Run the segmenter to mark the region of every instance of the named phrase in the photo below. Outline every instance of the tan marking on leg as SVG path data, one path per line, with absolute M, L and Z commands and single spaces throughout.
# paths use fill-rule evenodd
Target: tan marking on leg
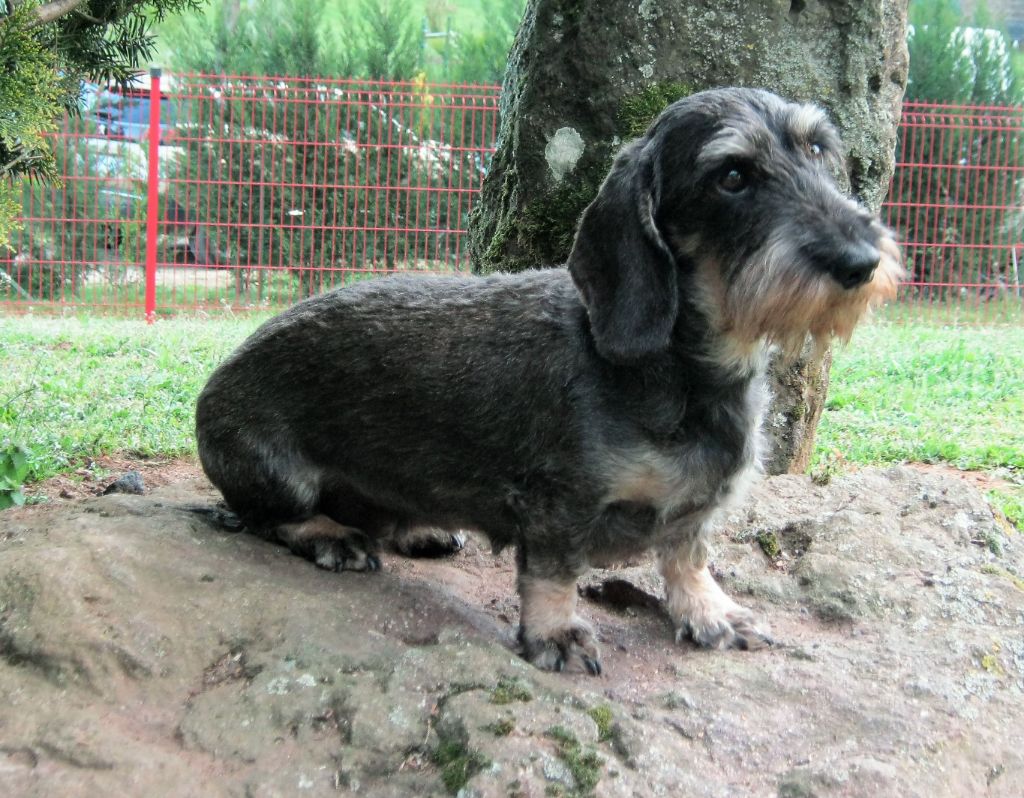
M 289 547 L 292 551 L 310 559 L 319 567 L 329 570 L 376 571 L 380 566 L 379 560 L 373 552 L 366 535 L 362 530 L 340 524 L 322 514 L 302 522 L 279 525 L 275 531 L 278 539 Z
M 713 648 L 759 648 L 770 643 L 767 627 L 758 627 L 751 612 L 734 601 L 724 592 L 711 575 L 702 557 L 695 558 L 692 547 L 687 546 L 672 554 L 659 556 L 659 565 L 666 584 L 667 609 L 676 627 L 677 641 L 688 635 L 701 645 Z
M 399 552 L 408 556 L 415 556 L 420 552 L 428 553 L 432 556 L 444 553 L 453 553 L 462 549 L 466 541 L 466 533 L 459 531 L 450 531 L 438 527 L 428 526 L 413 526 L 398 529 L 393 535 L 392 543 Z
M 740 609 L 739 605 L 725 594 L 710 573 L 706 565 L 698 567 L 675 558 L 662 563 L 662 574 L 666 583 L 667 602 L 670 615 L 675 619 L 701 622 L 714 616 L 723 616 L 729 612 Z
M 532 637 L 546 638 L 564 630 L 575 622 L 583 622 L 576 616 L 577 594 L 575 581 L 564 583 L 528 576 L 521 576 L 519 580 L 519 590 L 521 598 L 520 623 Z
M 576 614 L 577 597 L 575 580 L 566 583 L 520 574 L 519 589 L 521 600 L 521 617 L 520 640 L 524 648 L 524 656 L 541 670 L 561 670 L 575 662 L 592 675 L 601 674 L 600 654 L 593 628 Z
M 289 544 L 306 542 L 311 539 L 326 538 L 344 539 L 355 534 L 362 534 L 361 531 L 338 523 L 324 515 L 317 515 L 305 521 L 296 523 L 280 524 L 277 528 L 277 535 L 281 541 Z

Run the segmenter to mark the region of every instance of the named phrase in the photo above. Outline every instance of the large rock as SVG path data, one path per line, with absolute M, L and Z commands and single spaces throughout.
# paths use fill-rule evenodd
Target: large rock
M 604 649 L 605 677 L 540 673 L 513 652 L 516 617 L 511 556 L 492 558 L 478 542 L 448 561 L 411 561 L 389 556 L 380 575 L 326 573 L 260 539 L 213 529 L 181 506 L 212 502 L 213 490 L 200 480 L 143 496 L 110 495 L 62 507 L 25 507 L 0 517 L 0 795 L 322 796 L 564 796 L 732 795 L 899 796 L 1019 795 L 1024 763 L 1017 739 L 1024 724 L 1024 553 L 1017 537 L 1005 535 L 980 493 L 957 478 L 903 468 L 865 471 L 820 488 L 803 477 L 778 477 L 759 487 L 753 501 L 730 518 L 712 563 L 729 591 L 771 619 L 779 645 L 762 653 L 708 652 L 672 644 L 649 564 L 595 574 L 582 611 L 596 622 Z
M 840 130 L 848 150 L 850 188 L 872 209 L 879 209 L 893 172 L 896 132 L 908 65 L 905 38 L 907 0 L 725 0 L 713 3 L 618 0 L 585 3 L 578 0 L 536 0 L 530 3 L 512 51 L 502 95 L 502 120 L 497 147 L 470 230 L 471 260 L 478 271 L 517 271 L 565 262 L 579 217 L 597 190 L 622 142 L 639 135 L 667 104 L 685 94 L 714 86 L 735 85 L 767 88 L 792 99 L 815 102 L 826 108 Z M 774 370 L 773 434 L 768 466 L 772 473 L 803 470 L 809 457 L 827 383 L 828 364 L 805 359 L 791 368 Z

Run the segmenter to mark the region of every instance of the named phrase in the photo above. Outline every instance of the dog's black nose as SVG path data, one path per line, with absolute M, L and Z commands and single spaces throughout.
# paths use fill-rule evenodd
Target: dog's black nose
M 880 253 L 874 246 L 862 241 L 854 243 L 847 243 L 830 260 L 828 268 L 832 277 L 845 289 L 852 289 L 869 282 L 880 260 Z

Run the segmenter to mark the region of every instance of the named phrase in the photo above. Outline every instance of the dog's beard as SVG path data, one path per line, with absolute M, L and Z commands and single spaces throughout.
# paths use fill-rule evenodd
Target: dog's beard
M 898 245 L 887 231 L 881 230 L 878 245 L 881 257 L 870 281 L 854 289 L 844 289 L 828 274 L 806 262 L 787 239 L 780 238 L 769 241 L 742 265 L 738 265 L 731 280 L 725 281 L 719 262 L 706 258 L 700 269 L 704 292 L 702 304 L 713 307 L 712 319 L 719 331 L 742 349 L 755 346 L 760 340 L 776 346 L 789 358 L 799 356 L 810 334 L 817 349 L 824 350 L 833 338 L 848 341 L 856 325 L 872 308 L 894 298 L 903 273 Z

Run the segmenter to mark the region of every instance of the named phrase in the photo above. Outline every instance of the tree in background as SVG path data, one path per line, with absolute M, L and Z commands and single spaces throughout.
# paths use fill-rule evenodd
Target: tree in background
M 206 14 L 183 15 L 167 21 L 160 30 L 167 65 L 174 69 L 256 74 L 407 79 L 423 72 L 429 81 L 486 84 L 501 83 L 511 44 L 527 0 L 494 0 L 482 3 L 453 0 L 428 0 L 422 6 L 412 0 L 268 0 L 212 0 Z M 480 4 L 486 17 L 482 25 L 471 11 Z
M 208 13 L 183 16 L 163 26 L 162 35 L 169 65 L 173 70 L 231 74 L 339 77 L 365 77 L 393 80 L 409 80 L 421 66 L 422 42 L 419 23 L 409 0 L 360 0 L 356 6 L 337 0 L 267 0 L 259 3 L 230 0 L 214 0 Z
M 269 0 L 257 6 L 251 3 L 219 2 L 215 0 L 204 14 L 182 15 L 161 28 L 161 45 L 171 71 L 257 75 L 302 75 L 333 74 L 336 66 L 344 71 L 352 66 L 348 62 L 336 63 L 342 54 L 331 49 L 330 39 L 322 34 L 326 11 L 323 0 Z
M 984 292 L 1004 280 L 1009 265 L 1003 257 L 1015 243 L 1019 221 L 1003 208 L 1019 204 L 1020 185 L 1015 167 L 1024 165 L 1020 128 L 1013 116 L 990 111 L 986 108 L 1020 103 L 1021 94 L 1010 56 L 1011 48 L 1005 34 L 998 28 L 982 3 L 971 20 L 965 21 L 955 0 L 916 0 L 911 4 L 908 37 L 910 72 L 906 99 L 915 102 L 970 105 L 977 109 L 960 113 L 946 108 L 937 127 L 932 109 L 910 106 L 904 116 L 899 150 L 906 164 L 892 193 L 893 223 L 909 244 L 907 265 L 920 291 L 940 299 L 948 294 L 950 283 L 977 283 Z M 923 238 L 935 243 L 928 246 L 912 246 Z M 962 247 L 968 237 L 973 247 Z M 959 164 L 952 168 L 939 165 Z
M 151 56 L 154 48 L 153 25 L 172 12 L 199 7 L 201 0 L 53 0 L 47 3 L 30 0 L 6 0 L 0 4 L 0 60 L 5 65 L 0 78 L 0 245 L 7 245 L 21 206 L 21 178 L 51 180 L 57 177 L 55 156 L 43 133 L 54 128 L 63 113 L 74 113 L 78 110 L 82 80 L 127 82 L 134 71 Z
M 350 75 L 364 74 L 371 78 L 396 80 L 409 78 L 421 61 L 422 43 L 421 34 L 412 16 L 411 0 L 362 0 L 361 7 L 362 13 L 355 18 L 352 28 L 356 31 L 356 35 L 348 34 L 347 39 L 352 62 L 365 64 L 365 73 L 349 71 Z
M 171 72 L 200 72 L 205 76 L 188 78 L 194 108 L 183 112 L 193 129 L 184 141 L 187 152 L 171 190 L 175 200 L 220 234 L 221 264 L 237 266 L 239 302 L 260 302 L 269 283 L 275 292 L 309 294 L 366 269 L 445 267 L 457 253 L 458 240 L 444 232 L 452 222 L 464 228 L 464 195 L 480 180 L 482 165 L 472 150 L 455 150 L 443 143 L 453 136 L 468 143 L 466 114 L 445 105 L 449 98 L 431 95 L 420 67 L 422 38 L 408 0 L 361 0 L 356 17 L 345 6 L 314 0 L 270 0 L 262 4 L 219 3 L 206 18 L 193 17 L 167 29 Z M 323 78 L 306 83 L 279 85 L 275 75 Z M 481 142 L 489 131 L 478 125 L 472 132 Z M 370 80 L 338 81 L 329 78 L 354 76 Z M 385 81 L 405 81 L 393 91 Z
M 1005 105 L 1019 102 L 1019 92 L 1010 56 L 1011 45 L 982 2 L 978 7 L 972 20 L 964 20 L 956 0 L 916 0 L 911 4 L 909 14 L 908 45 L 910 56 L 910 73 L 906 94 L 908 101 Z
M 200 6 L 200 0 L 55 0 L 46 3 L 29 0 L 0 0 L 0 139 L 0 255 L 6 259 L 13 250 L 12 236 L 30 190 L 40 194 L 42 185 L 56 182 L 62 171 L 47 132 L 53 130 L 64 115 L 78 113 L 84 81 L 125 83 L 154 51 L 153 25 L 170 13 Z M 49 297 L 59 294 L 63 285 L 73 282 L 83 269 L 79 250 L 86 245 L 79 225 L 69 225 L 60 241 L 47 241 L 42 246 L 69 254 L 67 262 L 55 262 L 52 255 L 24 276 L 15 257 L 9 268 L 0 268 L 0 292 Z M 81 197 L 82 209 L 95 201 Z
M 444 79 L 455 83 L 500 84 L 503 79 L 511 45 L 525 10 L 525 0 L 496 0 L 489 7 L 489 23 L 482 31 L 459 33 L 452 42 L 445 42 L 450 51 L 445 53 Z

